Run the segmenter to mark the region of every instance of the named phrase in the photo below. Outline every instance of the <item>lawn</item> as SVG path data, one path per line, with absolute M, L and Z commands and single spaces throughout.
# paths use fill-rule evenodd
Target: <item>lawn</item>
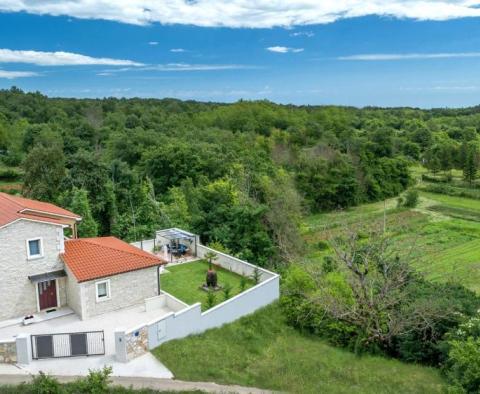
M 161 275 L 161 289 L 176 297 L 188 304 L 193 304 L 199 302 L 202 304 L 202 310 L 206 310 L 207 292 L 199 288 L 205 283 L 206 275 L 208 268 L 208 263 L 203 260 L 166 267 L 168 272 Z M 223 287 L 230 286 L 231 288 L 230 297 L 239 294 L 241 291 L 242 276 L 216 265 L 214 267 L 217 272 L 218 284 Z M 224 291 L 220 290 L 215 293 L 215 304 L 222 303 L 225 299 Z M 250 278 L 244 278 L 245 289 L 252 287 L 254 283 Z
M 441 393 L 446 387 L 438 370 L 375 356 L 359 356 L 344 350 L 329 345 L 317 337 L 303 334 L 286 325 L 278 304 L 273 304 L 251 315 L 217 329 L 210 330 L 202 334 L 166 343 L 154 350 L 153 354 L 163 362 L 174 374 L 178 379 L 196 381 L 214 381 L 218 383 L 243 385 L 295 393 Z

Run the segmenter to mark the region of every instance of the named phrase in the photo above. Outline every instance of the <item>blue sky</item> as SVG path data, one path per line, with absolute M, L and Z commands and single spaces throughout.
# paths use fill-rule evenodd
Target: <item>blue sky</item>
M 209 101 L 235 101 L 241 99 L 268 99 L 280 103 L 439 107 L 460 107 L 480 104 L 480 12 L 476 1 L 461 2 L 464 8 L 448 8 L 432 16 L 424 15 L 428 10 L 420 9 L 410 16 L 412 4 L 403 11 L 363 13 L 345 6 L 353 17 L 340 10 L 333 16 L 329 10 L 320 10 L 311 18 L 312 11 L 292 15 L 291 10 L 256 10 L 238 13 L 234 8 L 217 17 L 214 10 L 196 16 L 194 10 L 186 8 L 167 16 L 148 9 L 148 18 L 142 12 L 119 10 L 103 10 L 75 9 L 67 0 L 63 9 L 30 9 L 20 1 L 0 1 L 0 89 L 14 85 L 29 91 L 38 90 L 50 96 L 75 97 L 171 97 Z

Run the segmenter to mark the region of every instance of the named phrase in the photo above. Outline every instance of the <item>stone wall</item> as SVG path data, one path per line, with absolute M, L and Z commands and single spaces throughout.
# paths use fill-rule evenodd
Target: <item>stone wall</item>
M 66 289 L 68 306 L 79 316 L 82 320 L 85 319 L 84 312 L 84 308 L 82 303 L 81 286 L 76 280 L 75 277 L 69 268 L 65 264 L 65 270 L 67 274 L 66 283 Z
M 85 319 L 120 309 L 130 307 L 135 305 L 144 304 L 145 299 L 158 295 L 158 274 L 156 266 L 112 276 L 92 281 L 86 282 L 80 284 L 82 297 L 83 309 L 83 314 L 82 318 Z M 108 299 L 97 302 L 96 297 L 96 289 L 95 282 L 110 280 L 110 299 Z
M 129 333 L 126 333 L 125 337 L 127 360 L 129 361 L 146 353 L 149 351 L 148 340 L 148 326 L 144 326 Z
M 3 363 L 12 363 L 12 364 L 17 362 L 17 358 L 16 343 L 15 341 L 0 341 L 0 364 Z
M 62 247 L 61 239 L 63 235 L 63 230 L 61 226 L 24 220 L 20 220 L 0 229 L 0 272 L 2 272 L 2 279 L 0 295 L 2 299 L 2 307 L 0 311 L 0 320 L 20 317 L 37 312 L 36 286 L 28 279 L 28 276 L 63 269 L 63 264 L 58 257 Z M 42 237 L 44 255 L 42 257 L 28 260 L 27 255 L 27 239 Z M 65 301 L 65 293 L 60 285 L 60 303 Z

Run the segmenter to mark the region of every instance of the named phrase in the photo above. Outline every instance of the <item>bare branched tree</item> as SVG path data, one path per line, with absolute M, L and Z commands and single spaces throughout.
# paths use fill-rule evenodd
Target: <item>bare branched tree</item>
M 437 320 L 446 318 L 453 311 L 439 310 L 433 304 L 416 302 L 412 294 L 414 281 L 418 280 L 418 276 L 411 267 L 408 260 L 409 253 L 399 253 L 393 248 L 391 238 L 380 230 L 371 228 L 361 232 L 353 227 L 340 232 L 336 231 L 334 236 L 329 237 L 329 242 L 333 250 L 339 270 L 345 275 L 350 297 L 341 297 L 330 291 L 328 286 L 322 286 L 322 276 L 319 272 L 316 278 L 319 290 L 315 293 L 313 301 L 332 317 L 356 326 L 361 330 L 365 345 L 376 344 L 382 347 L 390 347 L 394 338 L 414 331 L 421 332 L 431 329 Z

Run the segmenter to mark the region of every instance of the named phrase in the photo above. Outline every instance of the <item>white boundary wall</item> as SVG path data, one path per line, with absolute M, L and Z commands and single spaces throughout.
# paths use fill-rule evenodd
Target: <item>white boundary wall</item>
M 135 348 L 152 349 L 166 342 L 202 332 L 232 322 L 261 308 L 270 304 L 279 298 L 280 292 L 280 276 L 277 274 L 236 258 L 217 251 L 202 245 L 197 245 L 198 256 L 203 257 L 209 250 L 217 254 L 218 258 L 215 263 L 240 275 L 251 276 L 256 268 L 260 271 L 261 280 L 258 284 L 202 313 L 200 303 L 189 306 L 166 292 L 161 291 L 167 305 L 184 306 L 184 308 L 166 315 L 145 325 L 125 330 L 118 330 L 115 334 L 117 358 L 120 361 L 126 362 L 139 355 L 135 352 L 127 351 L 127 343 L 129 349 L 136 345 L 131 343 L 133 338 L 138 338 L 139 342 Z M 148 341 L 146 344 L 144 334 L 148 329 Z M 156 302 L 154 299 L 149 302 Z
M 148 252 L 153 253 L 153 252 L 155 245 L 155 240 L 153 239 L 147 239 L 149 240 L 136 241 L 138 242 L 133 242 L 130 244 L 140 249 Z

